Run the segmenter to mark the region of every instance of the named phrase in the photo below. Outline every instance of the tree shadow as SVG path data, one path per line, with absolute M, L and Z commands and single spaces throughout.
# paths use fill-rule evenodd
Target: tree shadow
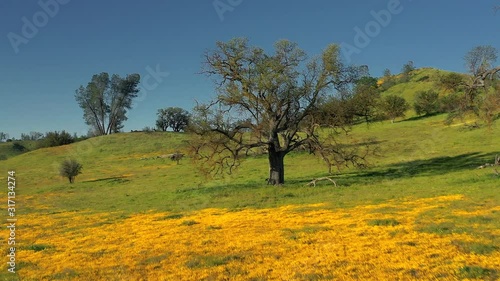
M 400 121 L 403 122 L 417 121 L 421 120 L 436 116 L 444 114 L 442 113 L 431 113 L 433 114 L 428 114 L 417 116 L 416 116 L 402 120 Z
M 131 181 L 125 178 L 128 178 L 125 176 L 117 176 L 115 177 L 111 177 L 98 179 L 92 180 L 82 181 L 82 183 L 91 183 L 102 182 L 107 181 L 115 183 L 121 183 Z
M 306 186 L 313 179 L 326 176 L 332 178 L 341 188 L 355 184 L 371 184 L 385 180 L 444 175 L 449 173 L 467 170 L 473 170 L 486 163 L 493 163 L 495 156 L 500 153 L 487 153 L 473 152 L 452 156 L 437 157 L 423 160 L 415 160 L 404 162 L 395 163 L 378 168 L 364 170 L 360 170 L 344 173 L 329 175 L 322 171 L 305 176 L 296 177 L 292 175 L 288 175 L 285 180 L 283 187 L 289 188 Z M 275 188 L 277 186 L 267 185 L 266 181 L 263 177 L 262 181 L 250 181 L 246 183 L 241 183 L 219 184 L 211 186 L 205 186 L 202 184 L 197 187 L 177 189 L 175 193 L 184 194 L 213 194 L 230 191 L 238 190 L 242 191 L 247 190 L 258 190 L 264 187 Z
M 486 153 L 474 152 L 452 156 L 438 157 L 422 160 L 418 160 L 396 163 L 386 166 L 381 170 L 362 172 L 352 173 L 349 175 L 345 175 L 349 178 L 360 179 L 369 179 L 370 182 L 391 179 L 395 179 L 416 177 L 441 175 L 466 170 L 472 170 L 485 163 L 493 163 L 494 156 L 499 153 Z

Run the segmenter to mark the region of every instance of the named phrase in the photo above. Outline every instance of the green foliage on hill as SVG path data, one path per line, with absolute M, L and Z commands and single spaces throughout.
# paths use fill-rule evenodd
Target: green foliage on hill
M 443 93 L 443 91 L 439 88 L 440 78 L 448 74 L 453 73 L 447 71 L 430 68 L 420 68 L 412 71 L 411 75 L 410 80 L 406 82 L 398 83 L 384 91 L 382 95 L 397 95 L 402 97 L 406 99 L 408 103 L 413 104 L 414 102 L 415 94 L 419 92 L 424 92 L 432 90 Z M 397 80 L 399 76 L 397 75 L 393 78 Z

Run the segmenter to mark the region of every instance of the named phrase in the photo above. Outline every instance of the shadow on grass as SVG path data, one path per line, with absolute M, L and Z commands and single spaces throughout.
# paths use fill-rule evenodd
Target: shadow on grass
M 349 179 L 351 177 L 355 179 L 365 178 L 374 181 L 385 179 L 392 179 L 407 178 L 421 176 L 431 176 L 448 174 L 448 173 L 475 169 L 479 166 L 486 163 L 492 163 L 494 158 L 497 153 L 484 153 L 474 152 L 454 156 L 442 157 L 438 157 L 422 160 L 416 160 L 405 162 L 401 162 L 386 166 L 382 170 L 363 172 L 359 172 L 346 175 Z
M 307 177 L 295 178 L 288 178 L 285 185 L 306 185 L 314 178 L 328 176 L 338 182 L 340 188 L 356 184 L 372 184 L 383 180 L 392 179 L 400 179 L 416 177 L 423 177 L 440 175 L 467 170 L 473 170 L 486 163 L 493 163 L 495 156 L 500 153 L 484 153 L 474 152 L 454 156 L 442 157 L 438 157 L 422 160 L 416 160 L 396 163 L 378 168 L 366 170 L 358 170 L 353 172 L 330 175 L 326 175 L 322 173 L 313 174 Z M 329 185 L 328 181 L 326 184 Z
M 444 114 L 442 113 L 431 113 L 433 114 L 428 114 L 416 116 L 409 118 L 406 119 L 401 121 L 402 122 L 418 121 L 421 120 L 436 116 Z
M 113 182 L 121 183 L 131 181 L 125 178 L 127 177 L 123 176 L 115 176 L 117 177 L 112 177 L 97 179 L 93 180 L 81 181 L 84 183 L 91 183 L 102 182 L 106 181 Z
M 484 153 L 474 152 L 454 156 L 444 157 L 438 157 L 422 160 L 418 160 L 396 163 L 371 170 L 362 170 L 354 171 L 349 173 L 335 174 L 330 176 L 337 182 L 339 188 L 349 186 L 355 184 L 371 184 L 385 180 L 410 178 L 415 177 L 423 177 L 439 175 L 444 175 L 449 173 L 467 170 L 474 170 L 479 166 L 486 163 L 492 163 L 494 158 L 497 153 Z M 250 181 L 246 183 L 241 183 L 219 184 L 211 186 L 205 186 L 203 185 L 196 187 L 177 189 L 176 193 L 180 195 L 193 195 L 198 194 L 213 195 L 219 197 L 230 197 L 235 193 L 242 191 L 259 190 L 267 187 L 274 188 L 281 188 L 281 186 L 268 186 L 263 174 L 262 181 Z M 288 188 L 293 187 L 305 187 L 312 179 L 327 176 L 323 171 L 306 176 L 298 177 L 290 175 L 286 178 L 284 187 Z M 318 184 L 324 185 L 333 185 L 326 181 Z

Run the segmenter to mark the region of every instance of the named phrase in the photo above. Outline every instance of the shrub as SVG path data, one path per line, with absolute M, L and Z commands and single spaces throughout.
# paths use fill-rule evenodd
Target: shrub
M 454 93 L 441 97 L 439 102 L 440 108 L 440 112 L 444 112 L 449 113 L 453 112 L 459 109 L 464 99 L 463 97 L 458 94 Z
M 70 183 L 74 183 L 75 177 L 80 174 L 83 167 L 82 165 L 75 160 L 71 159 L 70 160 L 66 160 L 62 162 L 60 169 L 60 175 L 64 177 L 69 178 L 68 179 Z
M 398 84 L 398 82 L 396 78 L 392 77 L 386 77 L 382 78 L 379 88 L 381 89 L 379 90 L 383 92 L 394 86 Z
M 40 143 L 40 148 L 47 147 L 52 147 L 64 145 L 73 143 L 75 141 L 73 136 L 64 130 L 60 132 L 56 131 L 52 132 L 47 132 L 44 138 Z
M 15 151 L 19 152 L 23 152 L 27 150 L 26 147 L 19 143 L 15 142 L 14 144 L 13 142 L 12 149 Z
M 464 85 L 464 81 L 463 76 L 457 73 L 450 73 L 440 77 L 437 83 L 437 86 L 442 89 L 453 93 L 460 91 L 461 87 L 462 89 Z
M 393 123 L 396 117 L 403 117 L 405 116 L 405 112 L 409 109 L 409 105 L 407 101 L 402 97 L 394 95 L 386 95 L 388 96 L 384 96 L 379 106 L 382 113 L 385 118 L 390 119 Z
M 414 108 L 418 116 L 419 115 L 429 115 L 437 113 L 440 111 L 439 98 L 439 94 L 432 90 L 428 90 L 430 91 L 421 91 L 416 93 L 415 98 L 414 104 Z

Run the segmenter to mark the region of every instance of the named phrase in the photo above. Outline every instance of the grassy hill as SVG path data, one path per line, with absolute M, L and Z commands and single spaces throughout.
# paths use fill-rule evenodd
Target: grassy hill
M 245 160 L 237 173 L 223 179 L 209 180 L 199 173 L 188 157 L 179 164 L 157 156 L 186 151 L 187 135 L 179 133 L 125 133 L 95 138 L 65 146 L 35 150 L 0 162 L 0 180 L 5 183 L 9 169 L 16 171 L 16 210 L 18 218 L 17 247 L 18 268 L 16 278 L 10 273 L 0 274 L 0 280 L 156 280 L 277 280 L 393 279 L 397 275 L 401 280 L 442 278 L 449 280 L 464 278 L 494 280 L 500 275 L 500 177 L 494 175 L 492 168 L 476 169 L 480 165 L 489 162 L 500 152 L 498 127 L 467 130 L 462 124 L 444 125 L 445 114 L 426 118 L 412 118 L 392 124 L 388 121 L 354 127 L 352 137 L 355 141 L 375 137 L 381 156 L 371 159 L 371 168 L 364 170 L 347 169 L 334 176 L 339 187 L 321 181 L 316 187 L 305 186 L 311 179 L 327 175 L 327 169 L 320 160 L 304 152 L 293 153 L 285 158 L 286 185 L 278 187 L 266 186 L 267 156 L 252 156 Z M 72 185 L 57 174 L 60 162 L 69 157 L 83 164 L 83 172 Z M 431 74 L 435 70 L 420 70 L 404 88 L 388 89 L 408 96 L 415 89 L 431 87 L 432 82 L 413 82 Z M 8 230 L 3 228 L 0 235 L 8 237 Z M 5 262 L 1 272 L 6 272 Z
M 442 76 L 453 72 L 431 68 L 420 68 L 412 71 L 409 80 L 405 82 L 398 82 L 394 85 L 383 91 L 382 95 L 394 95 L 403 97 L 410 104 L 411 108 L 406 115 L 408 117 L 415 117 L 417 115 L 413 108 L 415 97 L 415 95 L 419 92 L 432 90 L 440 94 L 441 97 L 450 93 L 439 88 L 439 82 Z M 400 80 L 402 75 L 400 74 L 392 77 L 396 81 Z M 380 82 L 383 82 L 381 78 Z
M 388 90 L 383 93 L 387 95 L 392 94 L 398 95 L 403 97 L 411 104 L 413 104 L 415 92 L 433 90 L 440 91 L 436 87 L 436 82 L 439 80 L 440 76 L 449 73 L 449 72 L 432 68 L 421 68 L 414 71 L 413 70 L 410 80 L 406 82 L 399 83 L 389 88 Z M 396 76 L 396 80 L 397 78 L 400 76 Z
M 384 91 L 383 95 L 396 95 L 404 97 L 410 104 L 413 104 L 415 93 L 421 91 L 425 91 L 433 89 L 436 89 L 436 82 L 439 80 L 440 76 L 451 72 L 432 68 L 422 68 L 413 71 L 410 80 L 406 82 L 402 82 L 395 85 Z M 23 153 L 23 152 L 12 150 L 13 141 L 8 143 L 0 143 L 0 160 L 12 157 Z M 37 141 L 14 141 L 21 144 L 27 148 L 25 152 L 37 149 Z M 412 108 L 408 113 L 409 117 L 416 116 Z M 401 75 L 396 75 L 394 79 L 398 79 Z
M 217 180 L 208 180 L 198 172 L 189 159 L 183 159 L 179 165 L 166 158 L 155 157 L 179 151 L 186 152 L 186 135 L 173 133 L 124 133 L 95 138 L 70 145 L 37 150 L 0 162 L 0 167 L 4 170 L 13 169 L 17 171 L 23 196 L 28 196 L 35 205 L 46 205 L 59 211 L 71 211 L 89 209 L 95 211 L 121 211 L 134 212 L 152 210 L 167 211 L 191 210 L 206 207 L 272 207 L 292 203 L 313 203 L 326 197 L 340 204 L 353 204 L 351 200 L 339 200 L 330 188 L 313 190 L 302 186 L 313 178 L 327 175 L 327 170 L 321 160 L 305 153 L 295 153 L 285 157 L 287 188 L 270 188 L 265 183 L 268 169 L 266 155 L 250 157 L 246 159 L 236 174 Z M 388 193 L 381 193 L 379 198 L 369 195 L 372 202 L 388 199 L 393 196 L 392 192 L 425 196 L 435 195 L 426 190 L 421 193 L 417 190 L 394 187 L 394 183 L 398 182 L 403 186 L 412 186 L 419 180 L 427 181 L 431 178 L 444 181 L 443 186 L 453 182 L 453 187 L 468 186 L 455 179 L 480 173 L 485 175 L 482 180 L 489 184 L 496 184 L 495 178 L 487 176 L 491 172 L 473 170 L 477 166 L 492 161 L 499 148 L 496 140 L 500 136 L 497 130 L 481 130 L 465 131 L 458 126 L 447 126 L 443 125 L 444 115 L 406 121 L 390 124 L 386 122 L 360 126 L 353 130 L 353 139 L 376 138 L 381 152 L 381 157 L 371 159 L 372 168 L 368 170 L 346 170 L 337 176 L 339 185 L 369 190 L 376 184 L 377 188 L 388 188 Z M 74 158 L 84 165 L 83 174 L 77 177 L 76 184 L 71 185 L 58 174 L 59 164 L 66 158 Z M 363 202 L 367 199 L 357 193 L 352 195 Z M 20 208 L 20 212 L 27 212 L 29 207 L 25 208 Z M 263 201 L 260 196 L 271 197 Z M 102 197 L 102 193 L 114 195 Z
M 35 141 L 15 141 L 13 142 L 6 142 L 0 143 L 0 161 L 19 155 L 28 151 L 36 149 L 37 142 Z M 17 143 L 21 145 L 25 148 L 23 151 L 17 150 L 12 146 Z

